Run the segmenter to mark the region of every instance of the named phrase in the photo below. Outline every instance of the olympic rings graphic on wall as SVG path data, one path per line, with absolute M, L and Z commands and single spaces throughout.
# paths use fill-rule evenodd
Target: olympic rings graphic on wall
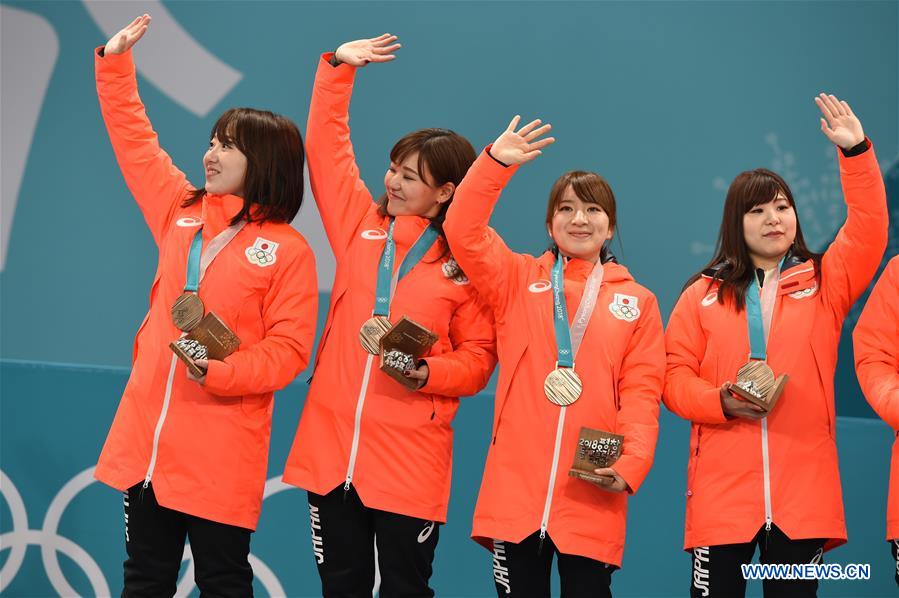
M 39 546 L 44 567 L 48 578 L 54 590 L 61 596 L 75 596 L 79 595 L 64 576 L 57 555 L 62 553 L 81 569 L 87 578 L 94 596 L 111 596 L 109 585 L 100 567 L 91 555 L 75 542 L 58 534 L 58 528 L 63 515 L 74 498 L 95 481 L 93 465 L 79 473 L 64 485 L 50 503 L 41 529 L 30 529 L 25 504 L 18 490 L 6 474 L 0 469 L 0 493 L 9 507 L 13 529 L 0 535 L 0 552 L 9 550 L 10 554 L 0 570 L 0 594 L 4 591 L 17 575 L 23 563 L 29 546 Z M 255 577 L 270 596 L 285 596 L 286 592 L 275 574 L 264 562 L 251 553 L 248 558 Z M 175 596 L 187 597 L 195 588 L 193 559 L 189 544 L 186 544 L 182 560 L 188 564 L 178 583 Z M 278 476 L 266 481 L 263 499 L 294 487 L 284 484 Z

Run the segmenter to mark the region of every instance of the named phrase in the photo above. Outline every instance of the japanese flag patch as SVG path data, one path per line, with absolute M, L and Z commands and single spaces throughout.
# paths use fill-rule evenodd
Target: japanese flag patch
M 276 251 L 280 244 L 258 237 L 253 246 L 247 248 L 245 253 L 250 263 L 262 267 L 272 266 L 277 260 Z
M 613 302 L 609 304 L 609 309 L 613 316 L 621 320 L 632 322 L 639 318 L 640 314 L 637 297 L 616 293 L 614 296 Z

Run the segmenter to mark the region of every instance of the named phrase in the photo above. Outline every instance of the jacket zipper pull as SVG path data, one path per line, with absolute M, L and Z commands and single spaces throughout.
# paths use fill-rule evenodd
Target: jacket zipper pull
M 537 555 L 539 556 L 541 555 L 544 542 L 546 535 L 546 531 L 545 529 L 541 529 L 539 536 L 539 541 Z
M 497 436 L 498 435 L 494 435 L 492 442 L 493 446 L 494 445 L 496 444 Z
M 142 486 L 143 490 L 147 489 L 150 483 L 151 479 L 150 475 L 146 476 L 145 480 Z

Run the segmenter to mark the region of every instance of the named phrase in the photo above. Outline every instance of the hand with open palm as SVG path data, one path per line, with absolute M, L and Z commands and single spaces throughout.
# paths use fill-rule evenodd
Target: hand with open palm
M 832 142 L 842 148 L 847 150 L 861 143 L 865 138 L 862 126 L 859 120 L 854 114 L 847 102 L 839 100 L 834 95 L 821 93 L 814 99 L 823 115 L 821 119 L 821 129 L 824 135 Z
M 387 62 L 395 59 L 393 52 L 401 48 L 401 44 L 396 43 L 397 36 L 385 33 L 375 38 L 358 40 L 347 42 L 339 46 L 335 54 L 337 61 L 356 67 L 363 67 L 371 62 Z
M 112 55 L 121 54 L 131 49 L 134 45 L 146 33 L 152 18 L 147 14 L 143 14 L 135 19 L 128 25 L 113 36 L 107 43 L 104 49 L 104 55 Z
M 539 118 L 516 130 L 522 117 L 516 115 L 509 124 L 507 128 L 494 142 L 490 150 L 490 156 L 506 165 L 521 164 L 532 160 L 541 154 L 541 150 L 555 141 L 553 137 L 540 138 L 551 130 L 551 125 L 547 124 L 540 126 L 542 122 Z

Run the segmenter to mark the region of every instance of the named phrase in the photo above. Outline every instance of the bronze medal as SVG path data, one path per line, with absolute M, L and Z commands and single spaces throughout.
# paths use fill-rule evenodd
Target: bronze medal
M 765 361 L 753 360 L 742 366 L 737 372 L 737 382 L 729 387 L 732 394 L 770 411 L 781 394 L 788 378 L 785 374 L 777 377 Z
M 582 382 L 573 368 L 557 368 L 547 375 L 544 384 L 544 389 L 546 396 L 550 402 L 560 406 L 566 406 L 574 403 L 580 396 L 582 392 Z
M 359 334 L 360 342 L 365 351 L 376 356 L 380 353 L 380 340 L 392 327 L 389 319 L 383 316 L 374 316 L 365 322 L 362 326 Z
M 195 292 L 184 292 L 176 301 L 173 305 L 171 311 L 172 319 L 175 326 L 181 330 L 186 332 L 192 329 L 200 322 L 203 317 L 205 309 L 202 301 Z
M 770 367 L 763 361 L 757 360 L 753 360 L 744 365 L 738 370 L 737 379 L 735 386 L 756 398 L 756 399 L 763 400 L 774 386 L 775 378 L 774 374 Z

